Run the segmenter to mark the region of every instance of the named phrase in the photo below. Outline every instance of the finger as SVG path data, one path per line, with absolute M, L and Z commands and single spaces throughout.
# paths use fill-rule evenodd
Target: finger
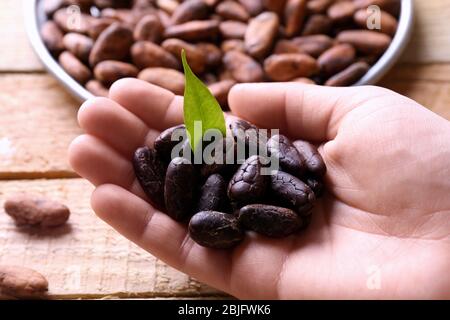
M 357 106 L 357 101 L 354 97 L 358 90 L 365 90 L 360 88 L 333 88 L 295 83 L 264 83 L 260 84 L 241 84 L 234 86 L 229 95 L 229 104 L 233 113 L 262 127 L 278 129 L 296 139 L 306 139 L 314 141 L 332 140 L 335 136 L 340 122 L 347 113 Z
M 125 189 L 146 201 L 150 201 L 143 190 L 135 175 L 132 163 L 96 137 L 89 135 L 81 135 L 74 140 L 69 147 L 69 162 L 73 169 L 82 177 L 86 179 L 96 186 L 104 184 L 115 184 Z
M 99 186 L 92 195 L 91 201 L 92 207 L 98 216 L 126 237 L 168 264 L 193 276 L 199 280 L 210 284 L 223 290 L 228 290 L 229 258 L 226 252 L 218 250 L 210 250 L 195 244 L 188 236 L 185 226 L 176 222 L 166 215 L 154 209 L 151 205 L 124 189 L 110 184 Z
M 146 140 L 154 138 L 156 133 L 152 131 L 136 116 L 112 100 L 104 98 L 93 98 L 84 103 L 81 107 L 78 114 L 78 120 L 81 127 L 89 134 L 97 137 L 128 158 L 133 154 L 134 150 L 143 144 Z
M 167 90 L 140 80 L 134 79 L 122 79 L 113 84 L 109 92 L 110 98 L 118 103 L 144 121 L 148 127 L 157 129 L 161 131 L 165 129 L 179 124 L 183 122 L 183 98 L 174 94 Z

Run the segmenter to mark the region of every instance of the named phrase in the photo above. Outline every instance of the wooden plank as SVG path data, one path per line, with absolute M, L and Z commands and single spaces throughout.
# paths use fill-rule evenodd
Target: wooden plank
M 22 1 L 12 0 L 0 0 L 0 46 L 1 50 L 0 69 L 2 71 L 42 71 L 43 67 L 32 49 L 27 37 L 25 29 Z M 31 5 L 30 1 L 24 0 L 24 5 Z
M 446 0 L 435 0 L 429 1 L 415 0 L 416 10 L 415 9 L 416 23 L 414 33 L 410 44 L 405 52 L 402 61 L 407 62 L 421 63 L 444 62 L 450 62 L 450 41 L 448 41 L 448 35 L 450 32 L 450 24 L 448 24 L 448 18 L 450 15 L 450 2 Z M 23 9 L 20 1 L 14 0 L 2 0 L 0 3 L 0 48 L 2 48 L 2 56 L 0 60 L 0 71 L 42 71 L 43 67 L 29 45 L 23 21 Z M 24 0 L 22 5 L 29 5 L 30 1 Z
M 0 264 L 10 264 L 31 267 L 45 275 L 50 283 L 50 297 L 65 298 L 96 298 L 104 296 L 118 297 L 122 298 L 215 295 L 220 293 L 169 267 L 121 236 L 94 215 L 90 208 L 89 201 L 93 187 L 82 179 L 0 181 Z M 51 230 L 47 232 L 17 228 L 9 217 L 3 211 L 3 202 L 9 195 L 23 191 L 47 195 L 64 203 L 70 207 L 72 213 L 68 226 Z
M 1 112 L 0 121 L 0 179 L 13 178 L 64 177 L 75 176 L 66 159 L 67 148 L 69 144 L 81 131 L 77 124 L 76 115 L 79 104 L 71 98 L 53 78 L 44 74 L 25 75 L 15 74 L 2 74 L 0 78 L 0 108 Z
M 416 80 L 429 81 L 450 82 L 450 64 L 420 64 L 402 63 L 395 66 L 388 74 L 385 79 L 401 81 L 406 81 L 410 82 Z
M 448 38 L 450 31 L 450 24 L 448 23 L 450 15 L 450 2 L 447 0 L 433 0 L 429 1 L 419 0 L 415 0 L 415 23 L 414 32 L 410 44 L 405 51 L 402 61 L 407 62 L 421 63 L 440 62 L 450 62 L 450 42 Z
M 404 95 L 412 99 L 450 121 L 450 83 L 445 83 L 426 81 L 421 80 L 411 81 L 384 80 L 380 85 Z

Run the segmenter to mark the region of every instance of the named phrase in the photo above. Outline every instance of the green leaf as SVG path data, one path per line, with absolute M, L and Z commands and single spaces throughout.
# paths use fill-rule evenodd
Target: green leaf
M 185 51 L 182 49 L 182 61 L 184 69 L 185 77 L 184 108 L 184 121 L 186 129 L 189 134 L 190 144 L 193 151 L 202 139 L 206 131 L 213 129 L 219 130 L 223 136 L 226 136 L 226 127 L 225 120 L 222 109 L 217 101 L 206 86 L 202 82 L 192 71 L 187 61 Z M 194 137 L 194 125 L 196 121 L 201 121 L 202 127 L 201 134 L 197 133 Z

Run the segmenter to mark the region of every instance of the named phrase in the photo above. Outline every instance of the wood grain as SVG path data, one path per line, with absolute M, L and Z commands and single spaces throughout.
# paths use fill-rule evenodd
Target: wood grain
M 43 67 L 37 57 L 34 53 L 28 40 L 25 29 L 22 1 L 14 0 L 0 0 L 0 46 L 1 50 L 0 67 L 0 71 L 24 71 L 28 72 L 33 71 L 43 71 Z M 23 0 L 23 5 L 30 5 L 31 1 Z
M 0 106 L 1 110 L 0 125 L 0 178 L 4 179 L 21 178 L 58 177 L 75 176 L 67 162 L 67 148 L 71 140 L 82 132 L 77 125 L 77 117 L 78 103 L 69 96 L 51 76 L 43 74 L 0 74 Z
M 13 181 L 0 181 L 0 264 L 10 264 L 31 267 L 46 276 L 50 283 L 49 296 L 63 298 L 86 297 L 96 298 L 104 296 L 125 297 L 149 297 L 223 295 L 217 291 L 199 283 L 185 275 L 169 267 L 151 255 L 124 238 L 94 215 L 89 206 L 89 200 L 93 187 L 83 179 Z M 9 196 L 22 191 L 46 195 L 68 205 L 71 210 L 71 215 L 68 226 L 42 231 L 24 228 L 17 228 L 11 219 L 3 211 L 3 201 Z

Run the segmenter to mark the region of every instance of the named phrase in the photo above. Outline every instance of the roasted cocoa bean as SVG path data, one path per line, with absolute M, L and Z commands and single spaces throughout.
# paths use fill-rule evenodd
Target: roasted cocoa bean
M 195 167 L 186 159 L 178 157 L 172 160 L 169 165 L 166 172 L 164 192 L 165 198 L 166 213 L 176 221 L 182 221 L 191 216 L 193 213 L 195 203 L 196 191 L 197 175 Z
M 200 191 L 200 197 L 198 203 L 197 211 L 221 211 L 225 210 L 226 203 L 227 199 L 227 183 L 223 177 L 219 174 L 214 174 L 209 176 Z
M 266 236 L 276 238 L 285 237 L 297 232 L 302 225 L 302 218 L 291 209 L 275 206 L 260 204 L 254 204 L 252 205 L 248 205 L 240 209 L 239 214 L 239 223 L 245 228 Z
M 230 214 L 214 211 L 203 211 L 194 215 L 189 222 L 189 235 L 198 244 L 205 247 L 217 249 L 228 249 L 236 246 L 242 241 L 245 235 L 240 226 L 236 217 Z
M 305 159 L 305 163 L 307 171 L 319 177 L 325 176 L 326 170 L 326 166 L 322 157 L 314 145 L 306 141 L 301 140 L 297 140 L 292 143 L 298 151 L 301 156 Z
M 271 189 L 274 195 L 278 197 L 283 204 L 295 210 L 298 214 L 303 215 L 307 214 L 312 208 L 315 198 L 314 193 L 309 186 L 294 176 L 288 173 L 278 171 L 270 176 L 271 180 Z
M 285 136 L 280 134 L 272 136 L 267 143 L 267 150 L 269 155 L 278 159 L 280 165 L 282 169 L 292 174 L 297 177 L 301 177 L 304 172 L 306 168 L 305 159 L 298 151 L 289 139 Z
M 261 201 L 263 196 L 265 195 L 268 182 L 268 176 L 262 174 L 262 166 L 260 156 L 250 156 L 241 166 L 231 180 L 228 186 L 228 196 L 231 201 L 239 205 L 258 202 Z
M 154 148 L 163 159 L 168 162 L 173 158 L 171 156 L 173 148 L 182 141 L 187 139 L 186 130 L 185 125 L 177 125 L 179 126 L 172 127 L 164 131 L 155 139 L 154 144 Z M 177 156 L 182 156 L 181 154 Z
M 166 167 L 163 161 L 156 151 L 147 147 L 136 149 L 133 160 L 134 170 L 137 178 L 143 190 L 153 204 L 157 206 L 158 209 L 164 209 L 164 190 Z

